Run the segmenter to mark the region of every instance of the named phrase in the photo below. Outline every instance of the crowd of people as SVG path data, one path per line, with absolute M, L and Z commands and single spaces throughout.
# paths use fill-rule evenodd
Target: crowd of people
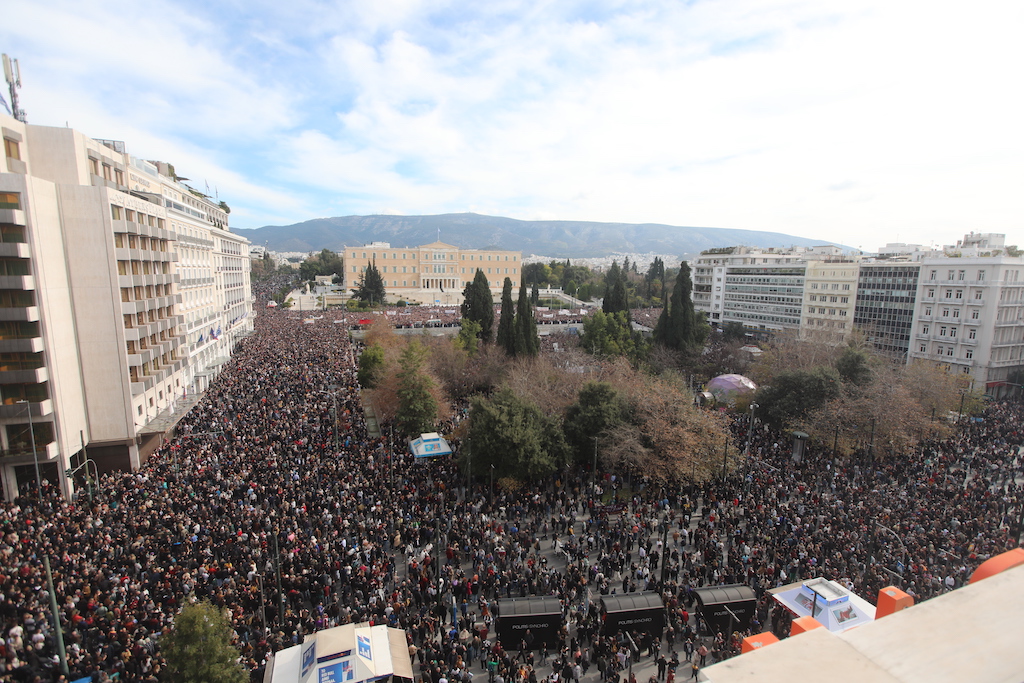
M 501 680 L 576 679 L 594 665 L 606 680 L 618 680 L 630 654 L 619 640 L 601 633 L 598 612 L 587 600 L 615 592 L 660 591 L 669 611 L 665 633 L 636 634 L 653 660 L 721 659 L 735 652 L 740 634 L 707 633 L 696 614 L 696 587 L 746 582 L 762 600 L 750 632 L 781 622 L 770 610 L 769 588 L 818 575 L 842 582 L 870 601 L 884 585 L 897 583 L 921 600 L 961 585 L 984 558 L 1016 545 L 1010 524 L 1020 510 L 1021 405 L 991 405 L 982 424 L 958 430 L 951 439 L 926 444 L 913 457 L 842 462 L 812 451 L 796 464 L 783 437 L 761 428 L 752 430 L 751 467 L 723 480 L 659 484 L 637 477 L 625 486 L 617 477 L 593 486 L 589 472 L 562 472 L 558 478 L 508 491 L 490 489 L 486 478 L 469 487 L 454 460 L 417 461 L 366 430 L 355 373 L 355 353 L 342 313 L 327 311 L 309 323 L 284 309 L 260 314 L 256 334 L 242 342 L 214 385 L 138 471 L 104 474 L 88 497 L 65 501 L 50 482 L 0 506 L 0 615 L 4 622 L 0 681 L 157 681 L 163 666 L 159 644 L 186 600 L 207 599 L 229 613 L 242 663 L 260 681 L 270 653 L 301 642 L 305 634 L 342 623 L 372 621 L 406 629 L 416 670 L 424 682 L 463 681 L 491 667 Z M 504 599 L 530 595 L 558 595 L 567 623 L 556 642 L 530 646 L 496 640 L 493 625 Z M 43 558 L 50 563 L 71 676 L 59 676 Z M 737 444 L 746 443 L 747 426 L 735 424 Z

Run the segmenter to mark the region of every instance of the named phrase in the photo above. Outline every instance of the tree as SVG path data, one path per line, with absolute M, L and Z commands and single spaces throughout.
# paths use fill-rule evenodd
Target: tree
M 512 290 L 513 284 L 511 278 L 505 277 L 503 285 L 499 323 L 497 331 L 497 344 L 510 356 L 515 356 L 515 333 L 514 329 L 515 309 L 512 297 Z
M 636 335 L 633 334 L 626 312 L 622 311 L 611 314 L 607 314 L 601 311 L 596 311 L 593 315 L 587 316 L 583 324 L 583 333 L 581 339 L 581 346 L 587 351 L 594 355 L 603 356 L 624 356 L 631 359 L 638 358 L 638 347 Z
M 835 363 L 836 369 L 844 382 L 859 386 L 863 386 L 871 381 L 872 375 L 869 363 L 869 354 L 865 351 L 851 346 L 847 346 Z
M 663 310 L 653 333 L 654 342 L 680 352 L 692 351 L 701 347 L 708 333 L 708 326 L 702 315 L 695 311 L 691 295 L 692 285 L 689 266 L 682 262 L 669 303 Z
M 372 345 L 365 348 L 360 355 L 358 363 L 357 379 L 361 387 L 366 388 L 373 388 L 377 386 L 384 368 L 385 360 L 385 356 L 384 349 L 378 345 Z
M 531 290 L 530 295 L 530 303 L 534 306 L 539 305 L 539 291 L 538 287 L 536 283 L 534 283 Z
M 524 282 L 520 289 L 514 326 L 514 356 L 521 357 L 535 357 L 539 352 L 539 340 L 533 312 Z
M 353 290 L 353 294 L 361 303 L 369 305 L 384 304 L 386 293 L 382 277 L 375 265 L 371 263 L 362 275 L 358 284 L 357 288 Z
M 661 297 L 664 288 L 665 274 L 665 268 L 663 260 L 659 257 L 655 257 L 645 276 L 645 280 L 647 291 L 647 298 Z
M 840 395 L 841 379 L 839 373 L 829 367 L 819 367 L 812 370 L 799 370 L 780 372 L 773 379 L 771 384 L 760 388 L 754 400 L 759 404 L 758 417 L 776 429 L 783 429 L 806 417 L 809 413 L 836 398 Z
M 593 438 L 616 428 L 625 420 L 627 413 L 626 404 L 612 385 L 605 382 L 589 382 L 579 391 L 578 400 L 566 410 L 563 426 L 567 442 L 572 450 L 577 463 L 590 463 L 594 447 Z
M 464 300 L 461 306 L 461 313 L 463 318 L 468 318 L 480 324 L 480 339 L 485 343 L 491 341 L 494 316 L 494 309 L 493 298 L 487 278 L 482 269 L 477 269 L 476 274 L 473 281 L 466 285 L 464 289 Z
M 746 341 L 746 330 L 743 324 L 737 321 L 729 321 L 722 325 L 720 329 L 724 340 L 727 341 Z
M 567 448 L 556 418 L 544 414 L 532 403 L 518 396 L 507 388 L 502 388 L 490 399 L 478 395 L 471 400 L 468 436 L 464 453 L 472 461 L 474 471 L 481 472 L 493 465 L 495 477 L 514 477 L 518 479 L 539 479 L 549 476 L 566 463 Z
M 468 357 L 473 357 L 476 353 L 478 349 L 480 328 L 479 324 L 472 320 L 466 319 L 462 319 L 460 325 L 460 331 L 455 340 L 455 345 L 459 348 L 465 351 Z
M 602 306 L 602 310 L 605 314 L 609 313 L 626 312 L 628 317 L 629 307 L 625 284 L 625 275 L 616 262 L 614 261 L 605 278 L 604 298 Z
M 403 351 L 399 360 L 400 371 L 397 375 L 398 385 L 397 393 L 398 403 L 395 417 L 396 425 L 401 435 L 409 438 L 424 432 L 433 431 L 437 418 L 438 404 L 432 392 L 434 382 L 424 371 L 426 349 L 417 341 L 411 341 Z
M 249 676 L 239 662 L 240 653 L 232 644 L 233 632 L 224 611 L 206 601 L 186 604 L 175 618 L 173 630 L 161 638 L 160 645 L 161 652 L 166 661 L 162 679 L 176 683 L 247 683 Z
M 331 275 L 340 275 L 344 274 L 344 262 L 342 257 L 338 254 L 328 249 L 322 249 L 320 253 L 314 256 L 308 258 L 300 264 L 299 269 L 300 275 L 303 280 L 313 280 L 316 276 Z

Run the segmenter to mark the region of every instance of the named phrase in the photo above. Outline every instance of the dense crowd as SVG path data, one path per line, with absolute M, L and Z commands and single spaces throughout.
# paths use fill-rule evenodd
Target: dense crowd
M 58 681 L 43 560 L 48 555 L 64 630 L 70 678 L 118 676 L 119 681 L 157 681 L 162 665 L 158 644 L 185 600 L 207 599 L 229 611 L 244 666 L 260 681 L 269 654 L 319 629 L 355 620 L 406 628 L 415 665 L 424 681 L 467 681 L 491 658 L 502 681 L 535 681 L 540 676 L 576 679 L 594 665 L 608 680 L 617 679 L 631 654 L 617 639 L 601 636 L 599 619 L 586 596 L 645 590 L 661 590 L 669 610 L 666 633 L 637 637 L 650 656 L 666 660 L 729 656 L 739 635 L 702 632 L 694 613 L 694 587 L 748 582 L 762 599 L 753 631 L 772 621 L 766 589 L 817 575 L 844 582 L 870 601 L 881 586 L 898 583 L 922 599 L 959 586 L 985 557 L 1012 546 L 1009 524 L 1019 510 L 1020 404 L 992 405 L 983 424 L 957 431 L 952 439 L 927 444 L 916 455 L 873 464 L 866 455 L 845 464 L 813 451 L 796 464 L 783 437 L 759 428 L 752 431 L 752 467 L 727 479 L 667 486 L 608 477 L 592 485 L 589 472 L 565 472 L 535 487 L 491 492 L 486 479 L 467 490 L 464 476 L 449 459 L 417 463 L 366 432 L 354 370 L 354 351 L 341 313 L 329 311 L 307 323 L 285 310 L 267 310 L 203 400 L 179 424 L 176 433 L 137 472 L 105 474 L 89 499 L 63 500 L 49 483 L 0 506 L 0 616 L 5 621 L 0 681 Z M 567 622 L 556 643 L 533 643 L 527 652 L 494 638 L 494 619 L 504 598 L 538 594 L 559 596 Z M 594 494 L 623 504 L 614 514 L 593 514 Z M 746 442 L 747 426 L 735 424 L 737 444 Z

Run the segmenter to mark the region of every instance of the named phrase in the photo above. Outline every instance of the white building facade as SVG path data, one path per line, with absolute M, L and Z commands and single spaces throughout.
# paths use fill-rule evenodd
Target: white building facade
M 157 171 L 156 165 L 135 160 L 124 152 L 123 144 L 94 140 L 71 129 L 27 125 L 0 115 L 5 143 L 5 162 L 0 168 L 0 262 L 0 396 L 0 475 L 5 498 L 34 481 L 37 461 L 43 476 L 70 494 L 73 483 L 64 472 L 81 464 L 87 455 L 103 469 L 136 468 L 164 437 L 156 418 L 170 415 L 204 366 L 202 354 L 193 358 L 185 312 L 208 311 L 222 340 L 207 357 L 219 359 L 251 324 L 251 301 L 238 293 L 248 289 L 247 241 L 227 232 L 226 213 L 210 200 L 192 195 L 182 199 L 183 186 Z M 179 242 L 181 234 L 221 236 L 221 243 L 212 241 L 209 271 L 190 308 L 183 306 Z M 237 262 L 236 252 L 247 257 Z

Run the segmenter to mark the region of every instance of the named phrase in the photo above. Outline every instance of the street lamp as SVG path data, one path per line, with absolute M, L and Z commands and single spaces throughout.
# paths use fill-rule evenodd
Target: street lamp
M 35 469 L 35 473 L 37 485 L 37 498 L 41 499 L 42 495 L 41 486 L 41 478 L 38 457 L 34 435 L 34 426 L 31 413 L 31 402 L 27 400 L 17 400 L 16 403 L 26 405 L 26 409 L 30 430 L 30 440 L 33 456 Z
M 750 453 L 750 449 L 752 438 L 752 430 L 755 419 L 756 409 L 760 406 L 755 402 L 750 403 L 750 421 L 748 425 L 748 432 L 745 450 L 746 479 L 749 475 L 750 471 L 750 462 L 751 458 Z

